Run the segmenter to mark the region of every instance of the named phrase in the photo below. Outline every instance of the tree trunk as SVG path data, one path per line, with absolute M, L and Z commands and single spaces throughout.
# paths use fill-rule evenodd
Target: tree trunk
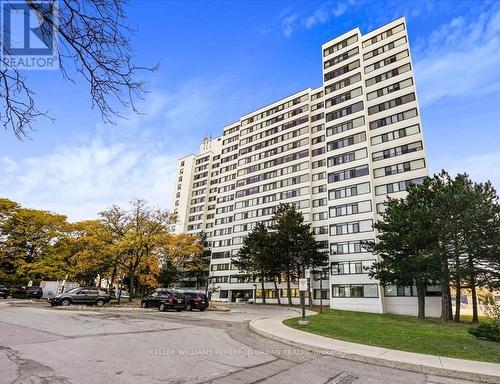
M 472 322 L 475 323 L 479 323 L 478 308 L 477 293 L 476 291 L 475 280 L 474 283 L 471 279 L 471 286 L 473 282 L 474 284 L 471 288 L 472 298 L 473 313 Z
M 265 279 L 263 275 L 261 275 L 261 280 L 262 294 L 261 292 L 262 298 L 262 304 L 266 304 L 266 300 L 265 287 Z
M 129 274 L 130 285 L 129 300 L 130 301 L 132 301 L 132 298 L 135 293 L 135 288 L 134 275 L 131 271 Z
M 418 311 L 418 315 L 417 315 L 419 319 L 425 319 L 425 286 L 421 281 L 417 281 L 416 284 L 417 291 Z
M 461 271 L 461 259 L 458 251 L 455 256 L 454 274 L 453 278 L 455 283 L 455 315 L 453 319 L 456 323 L 460 322 L 461 310 L 461 278 L 462 280 Z
M 479 323 L 478 308 L 477 296 L 476 287 L 476 278 L 473 258 L 469 255 L 468 260 L 468 264 L 470 276 L 469 280 L 470 284 L 469 285 L 471 290 L 472 296 L 472 305 L 473 313 L 472 322 L 475 323 Z
M 449 303 L 449 277 L 448 260 L 443 258 L 441 261 L 441 276 L 440 280 L 441 290 L 441 311 L 440 322 L 448 322 L 448 317 L 449 313 L 448 309 Z
M 455 314 L 454 321 L 458 323 L 460 320 L 461 300 L 461 285 L 460 278 L 457 278 L 455 285 L 456 294 L 455 297 Z
M 280 293 L 279 291 L 277 282 L 276 278 L 272 280 L 274 280 L 274 285 L 276 293 L 277 300 L 279 305 L 281 304 Z
M 287 295 L 288 299 L 288 303 L 291 307 L 292 303 L 291 292 L 291 281 L 290 271 L 288 271 L 287 274 L 287 290 L 288 294 Z

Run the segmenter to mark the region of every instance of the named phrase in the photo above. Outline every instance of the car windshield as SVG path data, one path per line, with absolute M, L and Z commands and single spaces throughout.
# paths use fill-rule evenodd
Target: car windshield
M 81 289 L 78 287 L 74 288 L 73 288 L 66 292 L 69 293 L 75 293 L 79 291 Z

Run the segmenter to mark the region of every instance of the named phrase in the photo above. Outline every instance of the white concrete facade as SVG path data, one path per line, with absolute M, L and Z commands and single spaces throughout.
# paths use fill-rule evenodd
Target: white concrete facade
M 210 273 L 214 299 L 233 300 L 253 296 L 255 286 L 232 266 L 231 257 L 235 256 L 245 236 L 258 221 L 268 224 L 279 202 L 289 202 L 299 209 L 330 253 L 330 271 L 322 282 L 324 297 L 331 307 L 374 312 L 416 313 L 416 300 L 411 289 L 393 287 L 386 292 L 364 270 L 377 258 L 361 248 L 360 241 L 377 237 L 371 225 L 380 218 L 379 213 L 387 196 L 402 197 L 410 181 L 418 183 L 428 174 L 425 150 L 405 19 L 401 18 L 365 35 L 354 29 L 322 45 L 324 82 L 321 87 L 303 90 L 243 116 L 236 122 L 225 127 L 221 137 L 203 142 L 199 154 L 180 159 L 177 164 L 177 183 L 174 188 L 174 208 L 178 214 L 177 231 L 193 232 L 206 231 L 213 246 Z M 319 280 L 311 280 L 315 302 L 319 302 Z M 266 287 L 270 295 L 275 295 L 273 282 L 267 282 Z M 279 285 L 279 294 L 286 294 L 284 282 Z M 298 302 L 298 293 L 295 289 L 292 293 L 293 302 Z

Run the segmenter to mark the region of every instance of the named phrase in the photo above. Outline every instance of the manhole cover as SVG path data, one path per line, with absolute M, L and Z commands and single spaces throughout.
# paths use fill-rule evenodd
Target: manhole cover
M 328 381 L 328 383 L 326 384 L 350 384 L 355 383 L 355 382 L 358 378 L 354 376 L 347 374 L 343 373 Z

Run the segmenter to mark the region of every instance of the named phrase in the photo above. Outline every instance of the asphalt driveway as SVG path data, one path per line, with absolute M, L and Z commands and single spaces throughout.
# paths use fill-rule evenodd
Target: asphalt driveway
M 379 383 L 439 383 L 438 379 L 420 374 L 379 367 L 311 353 L 264 338 L 250 331 L 247 324 L 251 319 L 275 316 L 288 309 L 284 308 L 244 305 L 237 305 L 229 312 L 159 312 L 155 310 L 128 312 L 100 312 L 56 310 L 44 305 L 11 306 L 0 301 L 0 384 L 67 383 L 77 384 L 114 383 L 146 384 L 151 383 L 266 383 L 320 384 Z M 442 383 L 455 383 L 449 379 Z

